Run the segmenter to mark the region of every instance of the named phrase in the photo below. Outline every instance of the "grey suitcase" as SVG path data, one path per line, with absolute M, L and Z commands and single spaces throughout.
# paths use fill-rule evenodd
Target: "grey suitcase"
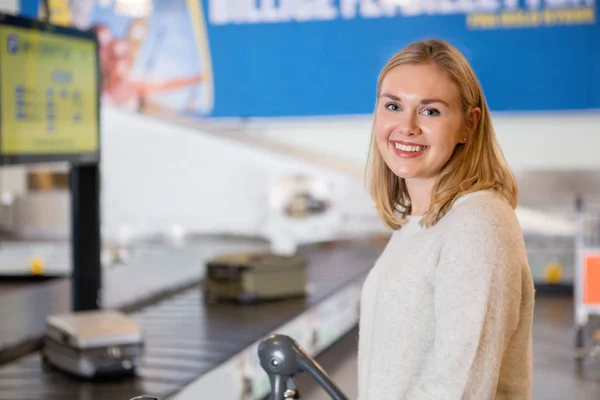
M 118 311 L 102 310 L 51 316 L 47 318 L 46 330 L 43 338 L 42 353 L 45 362 L 63 371 L 81 378 L 93 378 L 105 376 L 132 374 L 140 363 L 144 348 L 141 329 L 139 324 Z
M 308 260 L 303 256 L 298 254 L 290 256 L 285 256 L 268 253 L 247 253 L 241 252 L 222 254 L 208 261 L 206 265 L 206 273 L 203 286 L 205 298 L 208 302 L 229 301 L 241 303 L 253 303 L 305 296 L 308 279 Z

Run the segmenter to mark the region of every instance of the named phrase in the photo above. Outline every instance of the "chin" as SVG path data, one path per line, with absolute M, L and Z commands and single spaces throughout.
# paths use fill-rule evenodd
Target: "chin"
M 414 169 L 401 168 L 395 167 L 397 168 L 392 168 L 392 172 L 398 177 L 404 179 L 410 179 L 419 178 L 420 176 L 419 171 L 415 171 Z

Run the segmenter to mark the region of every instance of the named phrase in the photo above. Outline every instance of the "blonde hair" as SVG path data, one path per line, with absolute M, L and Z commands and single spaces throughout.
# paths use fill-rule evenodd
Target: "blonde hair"
M 379 99 L 382 81 L 390 70 L 400 65 L 409 64 L 413 65 L 433 63 L 445 71 L 458 87 L 462 110 L 466 123 L 471 110 L 475 107 L 481 108 L 480 119 L 465 144 L 458 144 L 449 160 L 442 169 L 433 188 L 430 207 L 421 220 L 421 226 L 428 227 L 435 225 L 447 212 L 458 197 L 479 190 L 490 189 L 502 196 L 515 208 L 517 203 L 518 190 L 515 179 L 505 160 L 494 133 L 489 110 L 480 83 L 465 57 L 454 47 L 442 40 L 426 40 L 411 44 L 393 56 L 383 68 L 380 74 L 377 87 L 377 99 Z M 406 222 L 406 216 L 411 213 L 411 205 L 409 196 L 404 180 L 393 173 L 383 159 L 377 147 L 373 128 L 371 135 L 371 139 L 366 176 L 371 194 L 382 222 L 389 228 L 397 230 Z

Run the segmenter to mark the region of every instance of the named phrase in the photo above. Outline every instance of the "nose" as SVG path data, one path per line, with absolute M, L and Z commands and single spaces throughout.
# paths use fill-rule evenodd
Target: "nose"
M 416 136 L 421 134 L 421 130 L 418 123 L 418 119 L 414 112 L 406 111 L 408 112 L 402 112 L 398 114 L 397 128 L 399 133 L 406 136 Z

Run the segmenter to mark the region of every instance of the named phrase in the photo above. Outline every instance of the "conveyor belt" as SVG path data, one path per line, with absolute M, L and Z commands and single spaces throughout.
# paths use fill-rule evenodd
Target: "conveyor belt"
M 260 251 L 267 247 L 264 241 L 244 239 L 200 237 L 181 246 L 173 247 L 161 242 L 138 243 L 134 248 L 128 265 L 103 268 L 102 303 L 104 307 L 132 310 L 156 300 L 202 279 L 206 260 L 222 252 L 233 251 Z M 48 315 L 69 312 L 71 308 L 71 281 L 67 279 L 56 279 L 32 285 L 28 285 L 14 290 L 0 292 L 0 356 L 0 365 L 30 349 L 35 348 L 45 328 L 45 320 Z
M 230 304 L 204 304 L 200 290 L 192 289 L 131 315 L 143 326 L 146 339 L 146 353 L 137 377 L 114 381 L 95 383 L 79 381 L 44 365 L 37 353 L 23 358 L 0 369 L 0 399 L 7 400 L 89 400 L 124 400 L 142 394 L 148 394 L 164 398 L 177 392 L 186 385 L 235 355 L 322 300 L 353 283 L 363 278 L 381 251 L 381 247 L 369 243 L 361 244 L 354 242 L 349 246 L 312 249 L 307 254 L 310 260 L 309 279 L 314 285 L 314 291 L 305 299 L 296 299 L 251 306 L 238 306 Z

